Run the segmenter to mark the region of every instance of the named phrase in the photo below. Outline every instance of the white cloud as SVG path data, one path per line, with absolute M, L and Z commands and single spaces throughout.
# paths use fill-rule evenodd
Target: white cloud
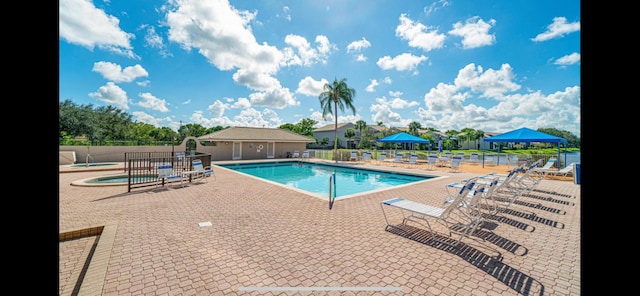
M 365 89 L 366 92 L 375 92 L 375 87 L 379 85 L 379 84 L 376 79 L 370 79 L 371 82 Z
M 124 110 L 129 109 L 127 96 L 126 92 L 114 83 L 112 82 L 107 82 L 106 85 L 99 87 L 97 91 L 92 93 L 87 94 L 91 97 L 106 103 L 106 104 L 111 105 Z
M 359 52 L 363 49 L 365 48 L 369 48 L 371 45 L 371 43 L 363 37 L 361 40 L 351 42 L 351 43 L 347 45 L 347 53 L 349 53 L 353 51 L 355 52 Z
M 156 27 L 150 26 L 145 25 L 141 27 L 142 29 L 146 28 L 145 36 L 144 38 L 145 42 L 145 46 L 151 47 L 159 50 L 159 54 L 163 57 L 167 57 L 172 56 L 167 47 L 162 37 L 156 33 L 155 28 Z
M 408 53 L 404 53 L 392 58 L 389 56 L 385 56 L 380 58 L 376 63 L 381 69 L 385 70 L 394 69 L 398 71 L 404 71 L 415 70 L 418 65 L 422 62 L 427 60 L 427 57 L 421 55 L 419 57 Z
M 133 66 L 126 67 L 122 70 L 121 66 L 114 63 L 101 61 L 101 62 L 95 62 L 92 71 L 96 72 L 100 74 L 106 79 L 115 82 L 130 82 L 140 77 L 147 77 L 150 75 L 148 73 L 141 65 L 137 64 Z
M 520 86 L 512 81 L 515 77 L 512 69 L 509 64 L 503 64 L 499 70 L 489 69 L 483 73 L 483 69 L 480 65 L 476 68 L 474 64 L 469 64 L 459 71 L 458 75 L 455 79 L 455 84 L 457 88 L 462 88 L 466 87 L 470 88 L 475 92 L 481 92 L 483 97 L 501 98 L 506 92 L 515 91 L 521 88 Z
M 143 99 L 136 104 L 142 107 L 163 112 L 169 112 L 169 110 L 166 105 L 167 105 L 166 101 L 163 99 L 159 99 L 154 96 L 150 93 L 146 92 L 148 93 L 142 93 L 138 95 Z
M 278 49 L 265 43 L 258 44 L 249 24 L 255 17 L 257 12 L 240 11 L 229 5 L 229 1 L 223 0 L 204 1 L 196 0 L 186 0 L 173 3 L 177 5 L 171 8 L 166 16 L 166 23 L 169 27 L 168 34 L 169 41 L 176 42 L 187 51 L 194 48 L 210 62 L 221 70 L 244 69 L 248 71 L 262 73 L 276 73 L 283 56 Z
M 234 108 L 246 109 L 251 107 L 251 104 L 247 98 L 240 98 L 234 103 L 233 103 L 231 107 Z
M 324 78 L 319 81 L 315 80 L 311 76 L 307 76 L 298 82 L 298 87 L 296 92 L 307 96 L 315 97 L 317 98 L 324 90 L 324 85 L 329 82 Z
M 159 128 L 166 126 L 171 128 L 176 131 L 179 127 L 179 123 L 173 123 L 172 120 L 168 117 L 161 118 L 157 118 L 151 115 L 141 111 L 134 111 L 131 115 L 137 121 L 148 124 L 152 125 Z
M 395 31 L 396 36 L 408 41 L 408 45 L 412 47 L 419 48 L 425 51 L 429 51 L 441 48 L 444 46 L 445 35 L 437 32 L 437 30 L 428 31 L 428 27 L 418 22 L 415 22 L 407 17 L 406 14 L 402 14 L 399 18 L 400 22 Z
M 581 55 L 578 53 L 572 53 L 572 54 L 564 56 L 554 61 L 554 64 L 562 66 L 572 65 L 578 63 L 580 63 Z
M 250 101 L 253 106 L 273 107 L 280 109 L 284 108 L 288 106 L 296 106 L 300 105 L 300 102 L 295 100 L 290 92 L 288 88 L 278 88 L 276 89 L 272 89 L 265 91 L 253 93 L 249 95 Z
M 463 37 L 462 44 L 464 49 L 468 49 L 491 45 L 495 43 L 496 39 L 494 34 L 489 34 L 489 30 L 495 25 L 496 21 L 492 19 L 487 22 L 476 16 L 466 20 L 465 24 L 458 22 L 453 25 L 454 29 L 450 30 L 448 33 L 452 35 Z
M 553 23 L 547 26 L 547 31 L 539 34 L 534 38 L 530 39 L 535 42 L 545 41 L 556 38 L 560 38 L 570 33 L 580 31 L 580 22 L 567 23 L 567 19 L 564 17 L 553 17 Z
M 119 19 L 113 16 L 107 15 L 102 9 L 97 9 L 91 1 L 85 0 L 59 0 L 59 31 L 60 37 L 70 43 L 79 45 L 93 51 L 95 47 L 131 58 L 137 58 L 132 49 L 130 39 L 136 38 L 134 34 L 128 33 L 121 30 L 119 26 Z
M 326 36 L 317 36 L 315 41 L 318 46 L 314 49 L 311 45 L 304 37 L 292 34 L 290 34 L 285 37 L 285 43 L 291 46 L 293 48 L 284 48 L 284 58 L 282 63 L 289 66 L 296 65 L 309 66 L 318 63 L 318 62 L 325 64 L 328 56 L 336 47 L 334 44 L 331 44 Z

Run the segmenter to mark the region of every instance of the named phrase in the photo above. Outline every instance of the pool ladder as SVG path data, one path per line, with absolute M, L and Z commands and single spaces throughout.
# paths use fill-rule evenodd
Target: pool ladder
M 335 201 L 336 189 L 336 183 L 335 172 L 333 172 L 329 179 L 329 208 L 331 211 L 334 201 Z

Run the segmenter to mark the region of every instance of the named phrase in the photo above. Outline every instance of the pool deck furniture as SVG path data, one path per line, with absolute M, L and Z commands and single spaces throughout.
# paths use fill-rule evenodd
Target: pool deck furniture
M 176 172 L 171 164 L 160 164 L 157 169 L 158 173 L 156 187 L 163 186 L 169 189 L 171 184 L 179 182 L 182 187 L 184 187 L 184 175 L 180 172 Z
M 59 295 L 74 295 L 74 290 L 94 289 L 92 295 L 224 295 L 307 294 L 470 295 L 518 295 L 579 296 L 585 288 L 585 264 L 592 250 L 581 236 L 588 213 L 581 203 L 581 186 L 570 180 L 542 180 L 537 187 L 496 217 L 485 217 L 485 223 L 455 248 L 433 241 L 428 230 L 407 225 L 405 237 L 399 238 L 400 232 L 386 231 L 380 202 L 397 196 L 426 205 L 440 206 L 447 197 L 446 184 L 493 171 L 503 173 L 514 167 L 496 166 L 482 170 L 482 166 L 463 166 L 461 172 L 452 173 L 445 170 L 420 170 L 403 166 L 387 167 L 364 163 L 360 167 L 398 172 L 436 175 L 440 178 L 387 190 L 336 200 L 331 211 L 326 200 L 220 167 L 214 162 L 217 180 L 175 190 L 137 190 L 127 193 L 124 187 L 81 187 L 69 185 L 73 180 L 122 173 L 122 166 L 109 172 L 103 166 L 89 169 L 60 167 L 54 208 L 59 212 L 54 223 L 59 230 Z M 348 287 L 397 287 L 402 291 L 352 291 Z M 275 291 L 279 287 L 299 287 L 303 289 L 329 287 L 335 291 Z M 274 291 L 246 291 L 254 286 Z M 399 214 L 388 213 L 392 219 Z
M 382 201 L 380 204 L 387 225 L 385 229 L 394 228 L 399 229 L 401 232 L 409 222 L 413 222 L 428 229 L 433 240 L 451 246 L 458 246 L 462 239 L 473 234 L 484 221 L 478 207 L 481 193 L 484 189 L 485 185 L 476 183 L 474 178 L 470 178 L 459 190 L 453 198 L 445 200 L 444 206 L 436 206 L 417 202 L 398 197 Z M 385 210 L 387 207 L 399 209 L 402 216 L 402 222 L 398 224 L 391 223 Z M 453 233 L 458 234 L 458 239 L 453 241 L 449 238 L 441 238 L 441 235 L 437 234 L 435 228 L 437 223 L 442 223 L 450 238 Z

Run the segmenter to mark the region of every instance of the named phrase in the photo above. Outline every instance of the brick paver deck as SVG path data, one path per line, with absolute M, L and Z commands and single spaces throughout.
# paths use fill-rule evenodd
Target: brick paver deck
M 386 224 L 380 205 L 383 200 L 398 197 L 439 206 L 447 195 L 445 184 L 478 175 L 463 171 L 458 173 L 377 165 L 372 167 L 411 172 L 421 172 L 445 177 L 420 183 L 371 193 L 336 201 L 330 211 L 327 200 L 252 178 L 224 168 L 214 167 L 217 179 L 168 190 L 156 189 L 138 189 L 128 194 L 125 186 L 107 187 L 82 187 L 69 185 L 73 180 L 122 173 L 117 171 L 59 173 L 60 283 L 60 295 L 546 295 L 581 295 L 580 186 L 570 181 L 543 180 L 531 194 L 522 197 L 507 210 L 487 219 L 484 227 L 456 248 L 433 241 L 428 230 L 406 227 L 407 233 L 385 231 Z M 99 229 L 98 233 L 81 233 L 87 229 Z M 211 222 L 211 226 L 200 227 L 200 222 Z

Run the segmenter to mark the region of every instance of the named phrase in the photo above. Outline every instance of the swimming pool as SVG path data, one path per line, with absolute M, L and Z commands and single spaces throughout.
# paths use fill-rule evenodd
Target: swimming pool
M 70 185 L 77 186 L 91 187 L 108 186 L 123 186 L 128 185 L 129 180 L 129 176 L 125 174 L 120 174 L 122 175 L 118 175 L 95 177 L 89 178 L 73 181 Z M 157 180 L 157 175 L 148 174 L 146 175 L 134 175 L 132 182 L 135 183 L 153 182 Z
M 338 198 L 361 193 L 404 185 L 435 178 L 437 176 L 403 174 L 405 173 L 379 171 L 359 168 L 353 168 L 306 162 L 290 161 L 286 162 L 253 163 L 233 164 L 222 164 L 218 166 L 231 169 L 249 175 L 288 186 L 302 190 L 323 197 L 329 197 L 329 179 L 335 173 L 335 192 L 335 197 Z

